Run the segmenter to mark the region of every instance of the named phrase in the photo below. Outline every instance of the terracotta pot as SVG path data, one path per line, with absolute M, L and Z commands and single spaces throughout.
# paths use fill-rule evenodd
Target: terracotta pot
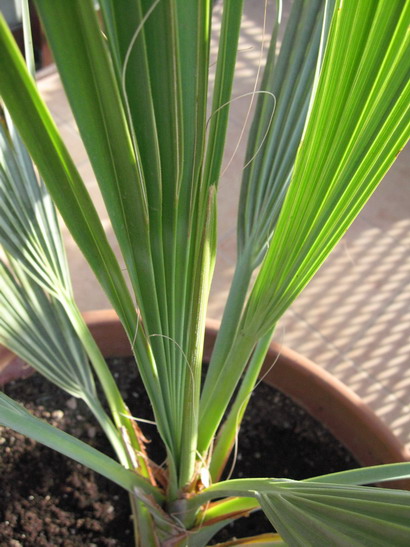
M 272 344 L 262 372 L 264 381 L 286 394 L 326 427 L 352 454 L 364 466 L 410 461 L 410 454 L 400 442 L 372 411 L 365 405 L 357 395 L 329 373 L 297 353 L 285 347 Z M 92 333 L 105 357 L 120 357 L 130 355 L 130 345 L 116 314 L 111 309 L 86 313 L 84 315 Z M 0 385 L 18 377 L 26 377 L 31 374 L 32 370 L 5 348 L 0 348 Z M 208 320 L 203 359 L 209 360 L 218 330 L 218 322 Z M 410 481 L 401 481 L 394 486 L 410 488 Z M 266 373 L 273 362 L 276 364 Z

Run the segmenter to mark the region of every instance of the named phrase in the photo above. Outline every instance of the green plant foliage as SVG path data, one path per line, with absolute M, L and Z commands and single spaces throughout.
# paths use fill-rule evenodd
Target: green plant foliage
M 0 96 L 6 114 L 0 125 L 0 241 L 7 259 L 0 263 L 0 340 L 55 384 L 87 402 L 114 447 L 119 463 L 35 418 L 0 393 L 0 422 L 44 443 L 109 477 L 129 491 L 137 545 L 205 546 L 219 529 L 252 511 L 263 510 L 279 533 L 233 540 L 224 545 L 405 545 L 409 536 L 409 492 L 358 485 L 409 478 L 409 464 L 378 466 L 299 481 L 268 478 L 219 482 L 279 318 L 301 292 L 350 225 L 404 145 L 409 134 L 410 2 L 399 0 L 295 0 L 281 42 L 281 4 L 278 0 L 261 88 L 253 91 L 256 108 L 247 147 L 238 218 L 238 260 L 221 327 L 203 386 L 201 375 L 206 308 L 214 268 L 217 236 L 217 193 L 223 159 L 244 1 L 223 0 L 214 84 L 210 86 L 212 0 L 99 0 L 97 13 L 93 0 L 36 0 L 36 5 L 122 254 L 118 260 L 111 248 L 91 198 L 2 16 L 0 20 Z M 133 423 L 116 384 L 75 303 L 72 292 L 54 204 L 58 210 L 122 322 L 154 412 L 156 426 L 168 455 L 161 469 L 146 457 L 145 440 Z M 107 413 L 96 395 L 98 381 L 110 408 Z M 23 2 L 26 36 L 28 2 Z M 31 157 L 41 177 L 36 176 Z
M 161 502 L 161 496 L 158 491 L 154 490 L 149 483 L 136 474 L 126 469 L 119 463 L 74 437 L 34 417 L 21 406 L 8 397 L 4 393 L 0 393 L 1 423 L 22 433 L 56 450 L 103 475 L 131 492 L 137 488 L 147 496 L 152 496 Z
M 244 329 L 254 328 L 259 332 L 266 330 L 269 324 L 277 321 L 311 278 L 363 206 L 408 139 L 409 129 L 408 109 L 410 93 L 408 58 L 409 40 L 407 31 L 410 7 L 408 3 L 344 2 L 342 8 L 335 13 L 323 68 L 309 119 L 296 161 L 292 181 L 270 247 L 251 296 L 244 321 Z
M 61 293 L 72 296 L 71 285 L 65 255 L 54 209 L 47 191 L 42 183 L 37 180 L 32 163 L 10 120 L 6 123 L 11 132 L 6 131 L 6 125 L 0 127 L 0 209 L 1 213 L 0 230 L 0 241 L 5 250 L 16 259 L 47 292 L 58 298 Z
M 0 342 L 10 348 L 18 355 L 57 385 L 76 397 L 81 397 L 86 400 L 95 398 L 96 394 L 93 377 L 81 343 L 76 337 L 67 316 L 58 300 L 50 300 L 44 292 L 37 286 L 33 280 L 22 272 L 15 262 L 13 268 L 0 261 L 0 301 L 2 309 L 8 312 L 0 318 Z
M 308 488 L 298 485 L 273 494 L 262 493 L 258 496 L 262 508 L 283 539 L 290 545 L 301 546 L 325 546 L 330 544 L 339 546 L 352 545 L 369 545 L 382 546 L 390 544 L 404 547 L 408 541 L 410 530 L 408 515 L 410 508 L 408 493 L 395 490 L 365 488 L 356 486 L 346 487 L 330 485 L 315 485 L 311 483 Z

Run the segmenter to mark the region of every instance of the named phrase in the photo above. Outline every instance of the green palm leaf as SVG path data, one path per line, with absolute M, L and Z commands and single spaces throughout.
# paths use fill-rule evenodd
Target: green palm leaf
M 84 351 L 78 339 L 60 302 L 54 299 L 49 299 L 41 288 L 13 261 L 14 268 L 7 267 L 5 263 L 0 262 L 0 304 L 3 312 L 0 318 L 0 343 L 6 346 L 54 383 L 75 397 L 80 397 L 87 401 L 95 399 L 96 395 L 93 377 Z
M 274 527 L 287 544 L 296 546 L 359 545 L 377 545 L 381 547 L 387 544 L 402 546 L 407 545 L 410 532 L 410 522 L 408 517 L 410 509 L 410 493 L 406 491 L 334 483 L 330 482 L 332 476 L 328 475 L 328 482 L 317 482 L 313 479 L 306 481 L 295 481 L 283 479 L 236 479 L 213 485 L 191 500 L 190 506 L 192 510 L 202 503 L 223 496 L 240 496 L 246 498 L 252 497 L 256 499 Z M 391 478 L 409 477 L 410 464 L 406 463 L 387 466 L 390 470 Z M 358 471 L 369 472 L 369 478 L 374 470 L 371 468 Z
M 277 41 L 277 28 L 273 31 L 261 88 L 263 92 L 259 97 L 256 111 L 250 134 L 242 184 L 238 220 L 238 260 L 221 325 L 216 341 L 202 394 L 201 407 L 201 420 L 210 424 L 208 408 L 219 409 L 221 418 L 225 407 L 214 406 L 213 394 L 225 369 L 229 368 L 224 396 L 226 403 L 233 392 L 246 364 L 255 338 L 246 340 L 244 345 L 234 350 L 237 358 L 229 356 L 240 326 L 240 320 L 247 298 L 253 272 L 265 254 L 283 203 L 306 118 L 315 77 L 321 65 L 323 49 L 327 39 L 329 23 L 334 7 L 334 2 L 319 2 L 315 0 L 305 0 L 294 4 L 280 47 Z M 262 361 L 253 367 L 252 379 L 246 389 L 251 392 Z M 219 458 L 227 458 L 225 442 L 219 442 Z M 242 396 L 239 405 L 243 412 L 246 408 L 245 400 Z M 232 425 L 238 420 L 236 411 Z M 234 431 L 230 426 L 231 438 Z M 208 430 L 209 440 L 212 430 Z M 228 436 L 224 430 L 222 437 Z
M 7 68 L 7 77 L 0 80 L 0 94 L 12 116 L 13 120 L 38 168 L 51 195 L 71 232 L 87 259 L 122 320 L 139 362 L 144 380 L 158 418 L 158 425 L 164 437 L 168 438 L 166 417 L 162 421 L 160 416 L 166 416 L 161 395 L 158 391 L 158 379 L 153 358 L 143 328 L 137 328 L 137 316 L 134 305 L 118 263 L 108 242 L 99 218 L 88 193 L 65 147 L 52 119 L 43 102 L 3 19 L 0 16 L 0 64 Z M 105 392 L 118 423 L 124 422 L 132 432 L 131 423 L 125 418 L 121 417 L 121 413 L 127 413 L 118 390 L 106 368 L 104 361 L 73 300 L 69 298 L 65 302 L 65 308 L 80 337 L 85 344 L 101 380 L 106 385 Z M 22 249 L 11 248 L 11 253 L 17 252 L 17 258 L 26 249 L 32 239 L 30 228 L 21 234 L 25 239 Z M 14 237 L 13 230 L 5 229 L 6 236 L 10 240 Z M 32 112 L 29 124 L 25 113 L 28 109 Z M 26 255 L 22 263 L 29 263 Z M 14 92 L 18 87 L 19 93 Z M 9 217 L 8 222 L 14 220 Z
M 307 482 L 318 482 L 339 484 L 352 485 L 362 485 L 406 479 L 410 478 L 410 466 L 408 462 L 402 462 L 404 463 L 386 464 L 343 471 L 306 479 Z
M 40 0 L 38 6 L 56 61 L 84 143 L 102 192 L 112 224 L 121 248 L 130 277 L 135 287 L 139 287 L 139 275 L 145 283 L 151 282 L 152 276 L 145 276 L 142 265 L 148 266 L 150 260 L 148 238 L 148 213 L 144 185 L 141 179 L 140 160 L 133 147 L 120 94 L 112 65 L 100 31 L 92 2 L 86 1 L 76 1 L 72 2 Z M 62 26 L 55 23 L 62 20 L 66 23 Z M 81 94 L 77 93 L 79 84 L 82 90 Z M 132 243 L 138 240 L 138 248 Z M 137 275 L 136 267 L 141 264 Z
M 152 496 L 158 501 L 162 500 L 161 493 L 139 475 L 125 468 L 114 460 L 83 442 L 33 416 L 20 405 L 8 397 L 4 393 L 0 393 L 0 423 L 17 431 L 71 458 L 101 474 L 131 492 L 138 490 L 140 496 Z
M 410 4 L 399 1 L 385 2 L 344 2 L 334 17 L 322 73 L 304 138 L 297 156 L 293 178 L 268 252 L 249 300 L 243 324 L 247 331 L 262 333 L 279 318 L 308 282 L 356 216 L 404 145 L 409 135 L 408 106 L 410 102 L 410 53 L 407 29 L 410 21 Z
M 323 485 L 316 488 L 306 488 L 299 486 L 283 488 L 281 492 L 269 494 L 261 493 L 258 498 L 263 510 L 273 525 L 288 544 L 303 547 L 307 546 L 318 547 L 331 545 L 340 546 L 356 546 L 371 545 L 383 547 L 387 544 L 401 546 L 407 545 L 410 532 L 409 512 L 410 508 L 410 497 L 408 492 L 358 487 L 344 487 L 333 485 Z
M 228 347 L 214 366 L 202 396 L 200 444 L 201 450 L 205 450 L 209 445 L 235 387 L 258 339 L 270 332 L 278 320 L 309 281 L 359 212 L 405 143 L 409 136 L 410 72 L 410 52 L 407 28 L 410 22 L 410 4 L 399 1 L 371 2 L 356 2 L 347 0 L 338 5 L 333 18 L 320 77 L 301 144 L 297 153 L 291 182 L 271 241 L 240 321 L 233 321 L 233 336 L 227 336 Z
M 315 73 L 320 69 L 331 18 L 335 2 L 313 1 L 299 1 L 293 4 L 280 49 L 279 54 L 275 53 L 278 45 L 275 39 L 271 40 L 267 62 L 261 89 L 273 94 L 274 100 L 268 93 L 260 95 L 248 143 L 238 216 L 238 257 L 250 251 L 253 265 L 259 263 L 267 249 L 275 227 L 292 173 L 293 168 L 306 120 L 314 82 Z
M 104 231 L 95 209 L 80 177 L 66 149 L 54 123 L 43 102 L 26 68 L 22 57 L 3 18 L 0 16 L 0 62 L 3 73 L 0 82 L 0 94 L 30 154 L 38 168 L 51 195 L 78 245 L 83 252 L 118 313 L 122 317 L 131 337 L 133 337 L 136 321 L 136 315 L 119 266 L 109 245 Z M 30 112 L 30 123 L 27 122 L 26 112 Z
M 7 126 L 0 126 L 0 243 L 47 292 L 57 298 L 63 296 L 72 297 L 72 291 L 65 254 L 54 208 L 42 181 L 38 181 L 31 162 L 26 150 L 9 119 Z

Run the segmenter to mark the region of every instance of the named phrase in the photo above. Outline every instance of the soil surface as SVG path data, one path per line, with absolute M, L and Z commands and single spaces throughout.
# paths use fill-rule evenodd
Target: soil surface
M 0 545 L 13 547 L 76 546 L 133 546 L 133 532 L 129 514 L 128 496 L 123 490 L 97 474 L 45 447 L 12 431 L 0 427 Z M 285 477 L 300 479 L 359 466 L 349 453 L 320 425 L 284 395 L 262 383 L 255 391 L 247 411 L 239 438 L 239 448 L 233 477 Z M 99 428 L 82 402 L 64 393 L 39 376 L 35 375 L 25 380 L 13 382 L 5 386 L 4 391 L 37 416 L 67 431 L 110 455 L 112 452 Z M 152 419 L 148 401 L 138 381 L 133 363 L 130 359 L 110 360 L 116 379 L 132 413 L 142 418 Z M 271 531 L 270 523 L 258 512 L 217 534 L 215 541 L 220 541 Z M 153 426 L 147 425 L 143 428 L 146 436 L 152 441 L 149 446 L 150 457 L 158 462 L 162 461 L 164 454 L 159 447 Z

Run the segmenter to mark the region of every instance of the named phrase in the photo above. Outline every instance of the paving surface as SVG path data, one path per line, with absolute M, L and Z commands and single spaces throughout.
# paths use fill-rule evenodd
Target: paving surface
M 410 442 L 410 211 L 410 191 L 409 180 L 410 146 L 402 153 L 358 218 L 334 251 L 317 276 L 282 319 L 276 333 L 276 340 L 302 353 L 333 373 L 361 396 L 404 442 Z M 247 0 L 237 66 L 237 77 L 234 96 L 240 98 L 232 104 L 232 119 L 229 130 L 226 162 L 219 192 L 219 251 L 209 307 L 209 317 L 220 318 L 234 269 L 235 253 L 235 225 L 245 140 L 240 138 L 251 98 L 241 96 L 252 91 L 260 57 L 260 43 L 263 32 L 263 3 L 259 0 Z M 109 221 L 94 177 L 57 75 L 52 68 L 42 73 L 39 86 L 100 212 L 110 240 L 115 244 Z M 66 230 L 65 235 L 76 295 L 82 310 L 106 308 L 110 305 Z M 216 19 L 220 11 L 218 4 L 215 9 Z

